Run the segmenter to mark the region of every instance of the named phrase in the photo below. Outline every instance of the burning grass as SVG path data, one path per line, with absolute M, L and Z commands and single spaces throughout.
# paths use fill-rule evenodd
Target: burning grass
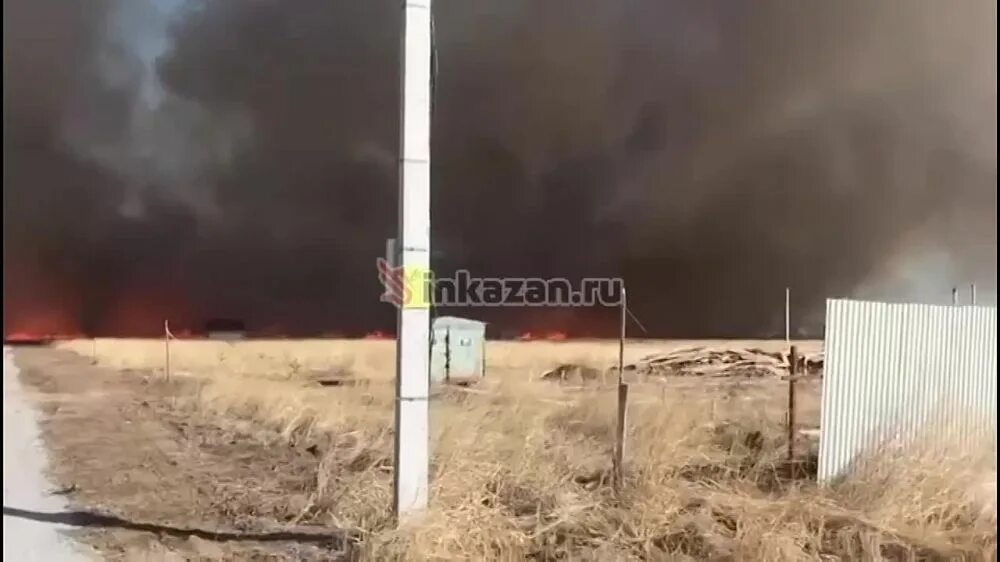
M 391 341 L 280 344 L 272 342 L 206 345 L 185 355 L 178 344 L 176 367 L 199 381 L 189 401 L 208 414 L 251 421 L 293 443 L 318 449 L 322 457 L 314 488 L 294 522 L 329 525 L 357 532 L 363 554 L 372 559 L 730 559 L 795 560 L 828 556 L 853 559 L 957 558 L 992 559 L 996 548 L 995 510 L 981 509 L 982 491 L 971 485 L 991 476 L 995 487 L 996 456 L 991 443 L 977 450 L 957 450 L 946 442 L 930 441 L 875 459 L 852 479 L 821 489 L 810 478 L 809 454 L 791 464 L 783 459 L 785 445 L 781 385 L 746 386 L 739 392 L 720 386 L 639 384 L 633 393 L 624 490 L 616 495 L 607 482 L 614 411 L 613 392 L 599 388 L 574 389 L 533 380 L 535 374 L 567 361 L 605 366 L 614 358 L 614 345 L 537 342 L 491 345 L 489 379 L 473 389 L 436 389 L 432 404 L 431 509 L 420 521 L 396 530 L 390 516 L 393 397 Z M 143 351 L 146 345 L 99 346 L 99 360 L 121 367 L 159 366 L 163 355 Z M 310 372 L 335 369 L 358 379 L 356 384 L 326 388 L 313 383 Z M 639 356 L 649 347 L 629 351 Z

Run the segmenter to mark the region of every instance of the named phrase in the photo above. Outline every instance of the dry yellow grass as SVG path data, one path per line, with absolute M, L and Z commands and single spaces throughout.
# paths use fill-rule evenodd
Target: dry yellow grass
M 384 341 L 310 342 L 176 342 L 172 353 L 174 367 L 201 381 L 194 399 L 201 409 L 223 416 L 243 418 L 280 429 L 290 441 L 308 440 L 323 443 L 325 455 L 313 495 L 302 516 L 360 532 L 364 553 L 373 559 L 525 559 L 657 560 L 710 559 L 767 560 L 953 558 L 996 559 L 996 511 L 978 509 L 969 484 L 997 471 L 994 447 L 957 451 L 945 441 L 931 440 L 875 459 L 852 479 L 824 489 L 784 464 L 783 385 L 763 381 L 738 389 L 689 380 L 665 386 L 652 383 L 637 385 L 630 414 L 626 483 L 621 494 L 612 493 L 607 481 L 614 414 L 613 392 L 600 389 L 572 389 L 534 380 L 536 374 L 560 362 L 579 362 L 604 367 L 618 354 L 615 343 L 489 343 L 487 381 L 473 389 L 439 388 L 432 402 L 432 473 L 430 510 L 418 523 L 396 530 L 390 517 L 393 396 L 393 343 Z M 162 365 L 162 342 L 98 341 L 98 360 L 118 367 L 157 368 Z M 365 380 L 357 385 L 323 388 L 309 382 L 309 371 L 339 369 Z M 662 342 L 643 342 L 629 346 L 630 359 L 666 347 Z M 814 422 L 817 411 L 816 394 L 804 393 L 803 419 Z M 85 355 L 91 352 L 90 341 L 63 343 Z
M 395 342 L 386 340 L 344 340 L 315 339 L 311 340 L 252 340 L 244 341 L 174 340 L 171 344 L 171 362 L 174 369 L 191 372 L 273 373 L 287 375 L 290 370 L 322 370 L 346 366 L 362 374 L 380 373 L 391 377 L 395 352 Z M 537 341 L 524 342 L 506 341 L 490 341 L 487 347 L 487 360 L 489 373 L 514 371 L 520 375 L 538 373 L 561 363 L 577 363 L 598 366 L 612 365 L 618 360 L 618 341 L 596 340 L 559 342 Z M 58 342 L 59 346 L 86 356 L 96 355 L 101 362 L 119 368 L 161 368 L 164 361 L 164 344 L 162 340 L 100 338 L 96 340 L 74 340 Z M 778 340 L 629 340 L 624 358 L 630 362 L 652 353 L 692 347 L 757 347 L 767 351 L 785 350 L 785 342 Z M 822 348 L 822 342 L 814 340 L 796 342 L 804 353 L 811 353 Z

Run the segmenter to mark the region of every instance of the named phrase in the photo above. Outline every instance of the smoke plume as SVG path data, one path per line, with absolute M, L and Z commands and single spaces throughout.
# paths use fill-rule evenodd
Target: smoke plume
M 795 326 L 815 334 L 828 295 L 947 302 L 952 285 L 978 282 L 980 299 L 996 299 L 996 14 L 993 2 L 759 2 L 746 6 L 725 2 L 628 0 L 559 2 L 438 0 L 435 4 L 436 69 L 433 122 L 433 238 L 436 274 L 464 268 L 479 276 L 624 276 L 633 310 L 653 336 L 775 336 L 782 327 L 784 287 L 792 287 Z M 4 245 L 5 332 L 36 329 L 134 335 L 157 332 L 164 318 L 193 327 L 208 317 L 243 317 L 253 329 L 295 334 L 392 330 L 393 311 L 380 301 L 374 261 L 396 229 L 400 7 L 398 2 L 261 1 L 89 2 L 86 10 L 67 0 L 5 2 Z M 514 330 L 561 329 L 577 335 L 613 332 L 614 312 L 577 309 L 459 310 Z

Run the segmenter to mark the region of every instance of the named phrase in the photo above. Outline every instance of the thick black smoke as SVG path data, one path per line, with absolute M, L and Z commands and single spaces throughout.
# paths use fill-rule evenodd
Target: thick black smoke
M 793 3 L 532 1 L 440 0 L 435 4 L 436 76 L 432 146 L 435 271 L 466 268 L 481 276 L 625 276 L 635 312 L 656 336 L 752 336 L 778 333 L 784 286 L 791 286 L 800 322 L 813 328 L 825 296 L 855 295 L 945 301 L 954 282 L 978 281 L 981 295 L 996 294 L 996 18 L 993 3 L 879 2 Z M 210 316 L 242 316 L 258 329 L 355 332 L 391 328 L 393 313 L 379 302 L 374 262 L 396 225 L 400 7 L 398 2 L 190 0 L 172 18 L 167 49 L 150 69 L 109 23 L 132 4 L 106 2 L 85 11 L 69 1 L 5 3 L 5 307 L 31 316 L 54 299 L 86 331 L 136 331 L 166 314 L 188 324 Z M 573 332 L 610 331 L 613 316 L 598 310 L 463 311 L 517 330 L 545 327 Z M 161 92 L 155 103 L 143 94 L 143 68 Z M 5 329 L 23 321 L 5 314 Z
M 111 1 L 79 3 L 47 0 L 39 2 L 4 2 L 4 330 L 76 330 L 97 325 L 115 301 L 114 293 L 132 281 L 127 278 L 146 259 L 156 259 L 167 247 L 165 238 L 154 234 L 164 224 L 156 208 L 145 222 L 130 221 L 119 210 L 127 189 L 114 170 L 82 156 L 69 140 L 72 130 L 85 130 L 90 143 L 101 144 L 119 136 L 127 123 L 134 96 L 132 83 L 110 84 L 99 76 L 101 61 L 127 69 L 136 63 L 104 39 L 106 22 L 116 7 Z

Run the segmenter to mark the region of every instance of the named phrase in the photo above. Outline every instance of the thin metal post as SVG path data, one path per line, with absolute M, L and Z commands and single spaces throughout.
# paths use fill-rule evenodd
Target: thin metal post
M 429 459 L 428 416 L 430 341 L 430 297 L 427 283 L 430 273 L 430 128 L 432 0 L 404 0 L 402 21 L 401 102 L 401 134 L 398 211 L 398 255 L 407 296 L 399 306 L 397 320 L 397 363 L 394 464 L 394 512 L 400 522 L 425 511 L 428 501 L 428 463 Z
M 621 307 L 617 394 L 617 413 L 614 454 L 613 454 L 612 473 L 613 485 L 616 490 L 620 490 L 623 480 L 623 466 L 627 425 L 628 394 L 629 388 L 624 379 L 624 345 L 626 334 L 627 310 L 627 298 L 624 286 L 621 291 Z
M 627 298 L 625 289 L 623 285 L 621 293 L 620 322 L 619 356 L 618 359 L 619 371 L 618 384 L 624 384 L 624 373 L 623 369 L 624 365 L 624 346 L 626 335 L 627 311 Z
M 785 333 L 786 345 L 790 345 L 790 288 L 786 286 L 785 295 Z
M 169 329 L 169 320 L 164 321 L 165 366 L 165 379 L 169 382 L 171 378 L 170 349 L 170 345 L 171 333 Z
M 970 286 L 970 301 L 971 305 L 975 306 L 977 303 L 976 286 L 973 282 Z

